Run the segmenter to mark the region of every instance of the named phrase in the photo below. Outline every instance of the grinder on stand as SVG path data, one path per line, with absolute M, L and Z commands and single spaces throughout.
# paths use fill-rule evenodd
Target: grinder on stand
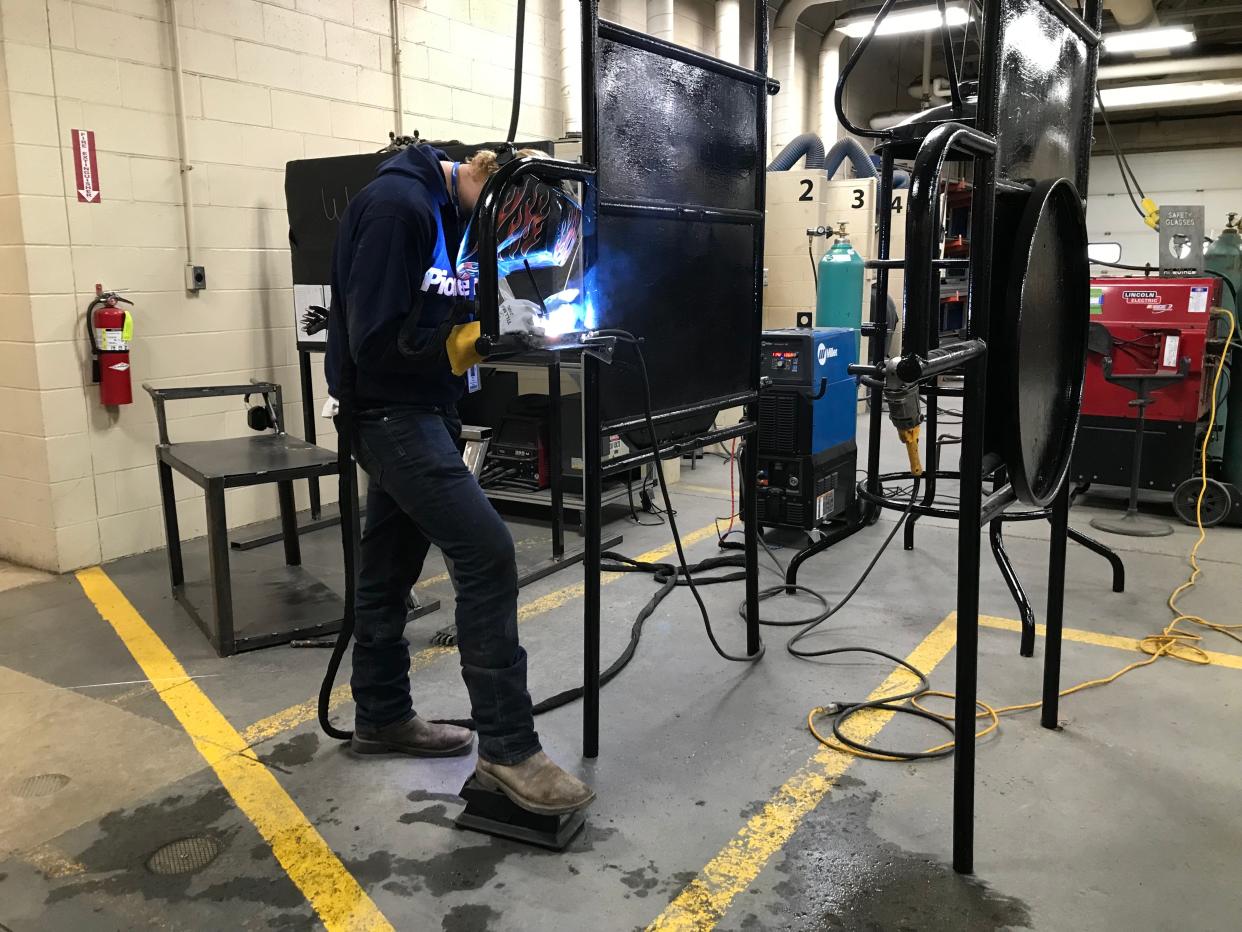
M 912 475 L 918 477 L 924 474 L 918 445 L 923 418 L 917 384 L 907 383 L 896 371 L 898 359 L 894 358 L 885 363 L 885 380 L 883 395 L 888 408 L 889 417 L 906 449 Z

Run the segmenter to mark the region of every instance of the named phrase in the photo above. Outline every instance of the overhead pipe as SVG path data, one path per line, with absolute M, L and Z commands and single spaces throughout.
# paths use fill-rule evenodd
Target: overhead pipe
M 804 12 L 812 7 L 840 0 L 784 0 L 778 11 L 771 37 L 772 65 L 774 74 L 782 88 L 773 103 L 772 144 L 774 149 L 782 147 L 801 131 L 805 111 L 806 89 L 797 68 L 796 40 L 797 21 Z
M 873 179 L 879 175 L 871 158 L 860 144 L 853 137 L 845 137 L 839 140 L 825 153 L 823 143 L 815 133 L 804 133 L 792 140 L 767 166 L 767 171 L 789 171 L 805 156 L 805 168 L 809 170 L 824 170 L 831 180 L 843 163 L 849 161 L 856 177 Z
M 671 42 L 675 41 L 675 0 L 646 0 L 646 21 L 648 34 L 656 38 Z
M 933 56 L 933 33 L 929 30 L 924 37 L 923 58 L 921 82 L 922 101 L 930 101 L 932 93 L 932 77 L 931 73 Z
M 1130 29 L 1139 28 L 1155 25 L 1157 20 L 1156 14 L 1152 0 L 1105 0 L 1105 6 L 1112 14 L 1117 23 L 1124 28 Z
M 403 125 L 402 63 L 402 50 L 401 15 L 400 0 L 390 0 L 391 43 L 392 47 L 391 56 L 391 63 L 393 75 L 393 99 L 395 132 L 398 137 L 404 136 Z
M 823 166 L 829 179 L 834 176 L 841 165 L 848 159 L 857 178 L 878 178 L 878 172 L 869 155 L 856 139 L 850 136 L 846 136 L 837 141 L 826 154 Z
M 786 171 L 792 168 L 805 156 L 805 168 L 810 169 L 821 169 L 824 165 L 825 152 L 822 140 L 815 133 L 803 133 L 792 140 L 777 154 L 767 167 L 767 171 Z
M 581 136 L 582 128 L 581 21 L 580 0 L 560 0 L 561 59 L 560 66 L 564 132 L 566 136 L 573 137 Z
M 167 0 L 171 36 L 172 72 L 176 108 L 179 169 L 185 242 L 185 263 L 187 272 L 191 272 L 195 264 L 196 233 L 191 178 L 190 173 L 194 167 L 191 159 L 184 86 L 184 77 L 178 13 L 176 0 Z M 187 275 L 187 282 L 192 281 L 191 276 Z
M 718 58 L 735 65 L 740 64 L 741 58 L 740 0 L 717 0 L 715 11 L 716 41 L 716 53 Z
M 841 47 L 845 37 L 842 33 L 830 28 L 823 38 L 820 49 L 818 71 L 819 93 L 819 133 L 826 145 L 835 142 L 840 136 L 840 128 L 835 109 L 834 94 L 840 70 Z

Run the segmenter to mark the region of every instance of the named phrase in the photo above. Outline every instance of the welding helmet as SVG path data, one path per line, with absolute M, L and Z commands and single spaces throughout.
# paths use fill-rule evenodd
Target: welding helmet
M 498 277 L 502 279 L 518 269 L 559 269 L 568 267 L 578 252 L 581 229 L 581 207 L 565 186 L 540 180 L 528 175 L 506 185 L 500 193 L 499 207 L 496 213 L 496 233 Z M 479 266 L 479 209 L 477 205 L 464 232 L 458 254 L 457 273 L 477 279 Z

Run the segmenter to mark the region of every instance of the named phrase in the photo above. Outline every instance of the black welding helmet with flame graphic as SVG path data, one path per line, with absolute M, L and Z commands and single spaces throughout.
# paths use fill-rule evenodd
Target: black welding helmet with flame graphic
M 532 270 L 566 267 L 577 254 L 580 238 L 582 213 L 579 203 L 562 185 L 545 182 L 527 175 L 504 187 L 496 217 L 496 233 L 498 277 L 502 280 L 514 271 L 528 267 Z M 479 211 L 477 206 L 466 227 L 458 253 L 457 273 L 477 279 L 479 266 Z

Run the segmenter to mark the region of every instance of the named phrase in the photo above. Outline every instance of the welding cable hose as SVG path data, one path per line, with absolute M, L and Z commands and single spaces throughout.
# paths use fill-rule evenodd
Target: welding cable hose
M 1207 535 L 1202 519 L 1202 506 L 1207 487 L 1207 453 L 1218 411 L 1219 387 L 1224 367 L 1219 367 L 1212 386 L 1209 422 L 1199 450 L 1200 490 L 1196 502 L 1197 538 L 1187 558 L 1191 571 L 1186 580 L 1173 590 L 1165 603 L 1174 617 L 1158 634 L 1149 635 L 1138 642 L 1138 648 L 1149 656 L 1124 666 L 1108 676 L 1085 681 L 1059 691 L 1059 698 L 1110 684 L 1133 671 L 1153 664 L 1167 656 L 1197 666 L 1211 665 L 1212 657 L 1200 644 L 1204 635 L 1182 626 L 1187 624 L 1219 633 L 1242 643 L 1242 624 L 1215 622 L 1179 608 L 1178 599 L 1197 585 L 1202 573 L 1197 554 Z M 863 703 L 833 704 L 812 709 L 807 718 L 808 729 L 823 745 L 854 755 L 882 761 L 907 761 L 949 756 L 954 750 L 953 740 L 920 752 L 896 751 L 858 742 L 845 732 L 844 723 L 854 714 L 873 709 L 917 715 L 955 733 L 953 716 L 932 711 L 919 703 L 934 696 L 953 701 L 954 693 L 929 690 L 926 676 L 906 661 L 875 649 L 865 649 L 898 663 L 920 679 L 917 689 Z M 985 723 L 974 735 L 975 741 L 999 729 L 1000 716 L 1043 708 L 1042 699 L 1030 702 L 996 707 L 977 700 L 975 718 Z M 1221 308 L 1217 312 L 1228 319 L 1227 344 L 1231 345 L 1239 326 L 1235 314 Z M 832 739 L 818 729 L 817 720 L 822 716 L 832 716 Z M 841 651 L 790 651 L 798 656 L 823 656 Z M 1211 272 L 1222 279 L 1237 302 L 1236 288 L 1226 276 Z M 1143 268 L 1110 263 L 1097 263 L 1130 270 Z M 810 634 L 810 627 L 794 639 Z
M 717 653 L 727 660 L 743 662 L 757 660 L 765 653 L 762 644 L 756 654 L 736 656 L 725 651 L 716 639 L 706 607 L 691 573 L 723 567 L 743 565 L 737 558 L 711 558 L 693 566 L 688 565 L 664 476 L 654 427 L 650 384 L 639 340 L 626 331 L 608 331 L 603 335 L 611 335 L 633 346 L 638 359 L 644 388 L 645 416 L 655 455 L 656 472 L 679 560 L 677 564 L 642 563 L 612 552 L 601 555 L 614 562 L 600 564 L 602 570 L 613 572 L 650 571 L 661 586 L 634 619 L 628 643 L 616 660 L 600 674 L 600 686 L 605 685 L 626 667 L 636 652 L 645 624 L 663 600 L 680 584 L 689 587 L 698 605 L 709 640 Z M 341 630 L 334 645 L 318 696 L 318 719 L 324 732 L 337 740 L 350 740 L 353 733 L 333 726 L 330 718 L 331 696 L 339 669 L 355 627 L 354 603 L 356 594 L 356 554 L 353 527 L 357 498 L 353 486 L 354 466 L 352 458 L 353 404 L 352 394 L 353 364 L 347 353 L 342 382 L 350 388 L 342 388 L 338 418 L 338 464 L 342 513 L 342 536 L 345 558 L 345 607 Z M 584 687 L 575 686 L 535 703 L 531 712 L 537 716 L 582 698 Z M 746 578 L 743 571 L 699 582 L 705 584 L 735 581 Z M 469 718 L 435 720 L 473 728 L 475 723 Z
M 356 372 L 350 352 L 343 355 L 341 384 L 338 388 L 338 412 L 335 419 L 338 435 L 337 459 L 339 511 L 344 560 L 345 590 L 342 622 L 320 688 L 317 704 L 317 714 L 321 728 L 328 736 L 345 742 L 352 738 L 354 732 L 336 727 L 331 722 L 331 696 L 339 669 L 355 628 L 356 568 L 357 553 L 355 535 L 358 495 L 355 487 L 356 469 L 353 458 L 352 441 L 354 406 L 353 390 Z
M 596 332 L 601 336 L 612 336 L 632 347 L 638 363 L 643 388 L 644 416 L 653 454 L 653 460 L 660 490 L 678 558 L 678 570 L 686 578 L 686 583 L 698 607 L 706 635 L 716 653 L 725 660 L 736 662 L 756 662 L 765 654 L 765 647 L 761 641 L 757 651 L 752 654 L 735 655 L 724 650 L 716 637 L 708 611 L 693 577 L 693 570 L 687 563 L 683 543 L 676 523 L 676 519 L 663 469 L 663 464 L 654 421 L 651 386 L 640 339 L 628 331 L 617 329 L 604 329 Z
M 914 478 L 908 505 L 856 580 L 837 602 L 830 604 L 823 594 L 809 587 L 779 584 L 760 591 L 760 598 L 766 600 L 793 590 L 807 593 L 818 599 L 825 610 L 810 618 L 784 620 L 760 619 L 760 623 L 767 626 L 796 626 L 800 629 L 785 643 L 788 653 L 801 659 L 812 659 L 845 654 L 862 653 L 880 657 L 902 667 L 917 679 L 918 685 L 910 690 L 872 700 L 828 704 L 812 710 L 808 720 L 812 731 L 821 742 L 833 746 L 815 727 L 815 719 L 822 715 L 832 715 L 832 734 L 841 749 L 853 754 L 887 760 L 915 760 L 942 757 L 952 753 L 952 741 L 924 751 L 911 751 L 879 748 L 873 745 L 863 745 L 847 733 L 846 724 L 851 717 L 865 711 L 876 710 L 912 715 L 933 722 L 953 735 L 955 730 L 951 719 L 918 706 L 916 700 L 934 694 L 925 674 L 906 660 L 877 648 L 853 646 L 811 650 L 797 646 L 847 605 L 867 580 L 897 534 L 907 521 L 918 499 L 920 479 Z M 738 613 L 745 618 L 745 601 L 738 606 Z

